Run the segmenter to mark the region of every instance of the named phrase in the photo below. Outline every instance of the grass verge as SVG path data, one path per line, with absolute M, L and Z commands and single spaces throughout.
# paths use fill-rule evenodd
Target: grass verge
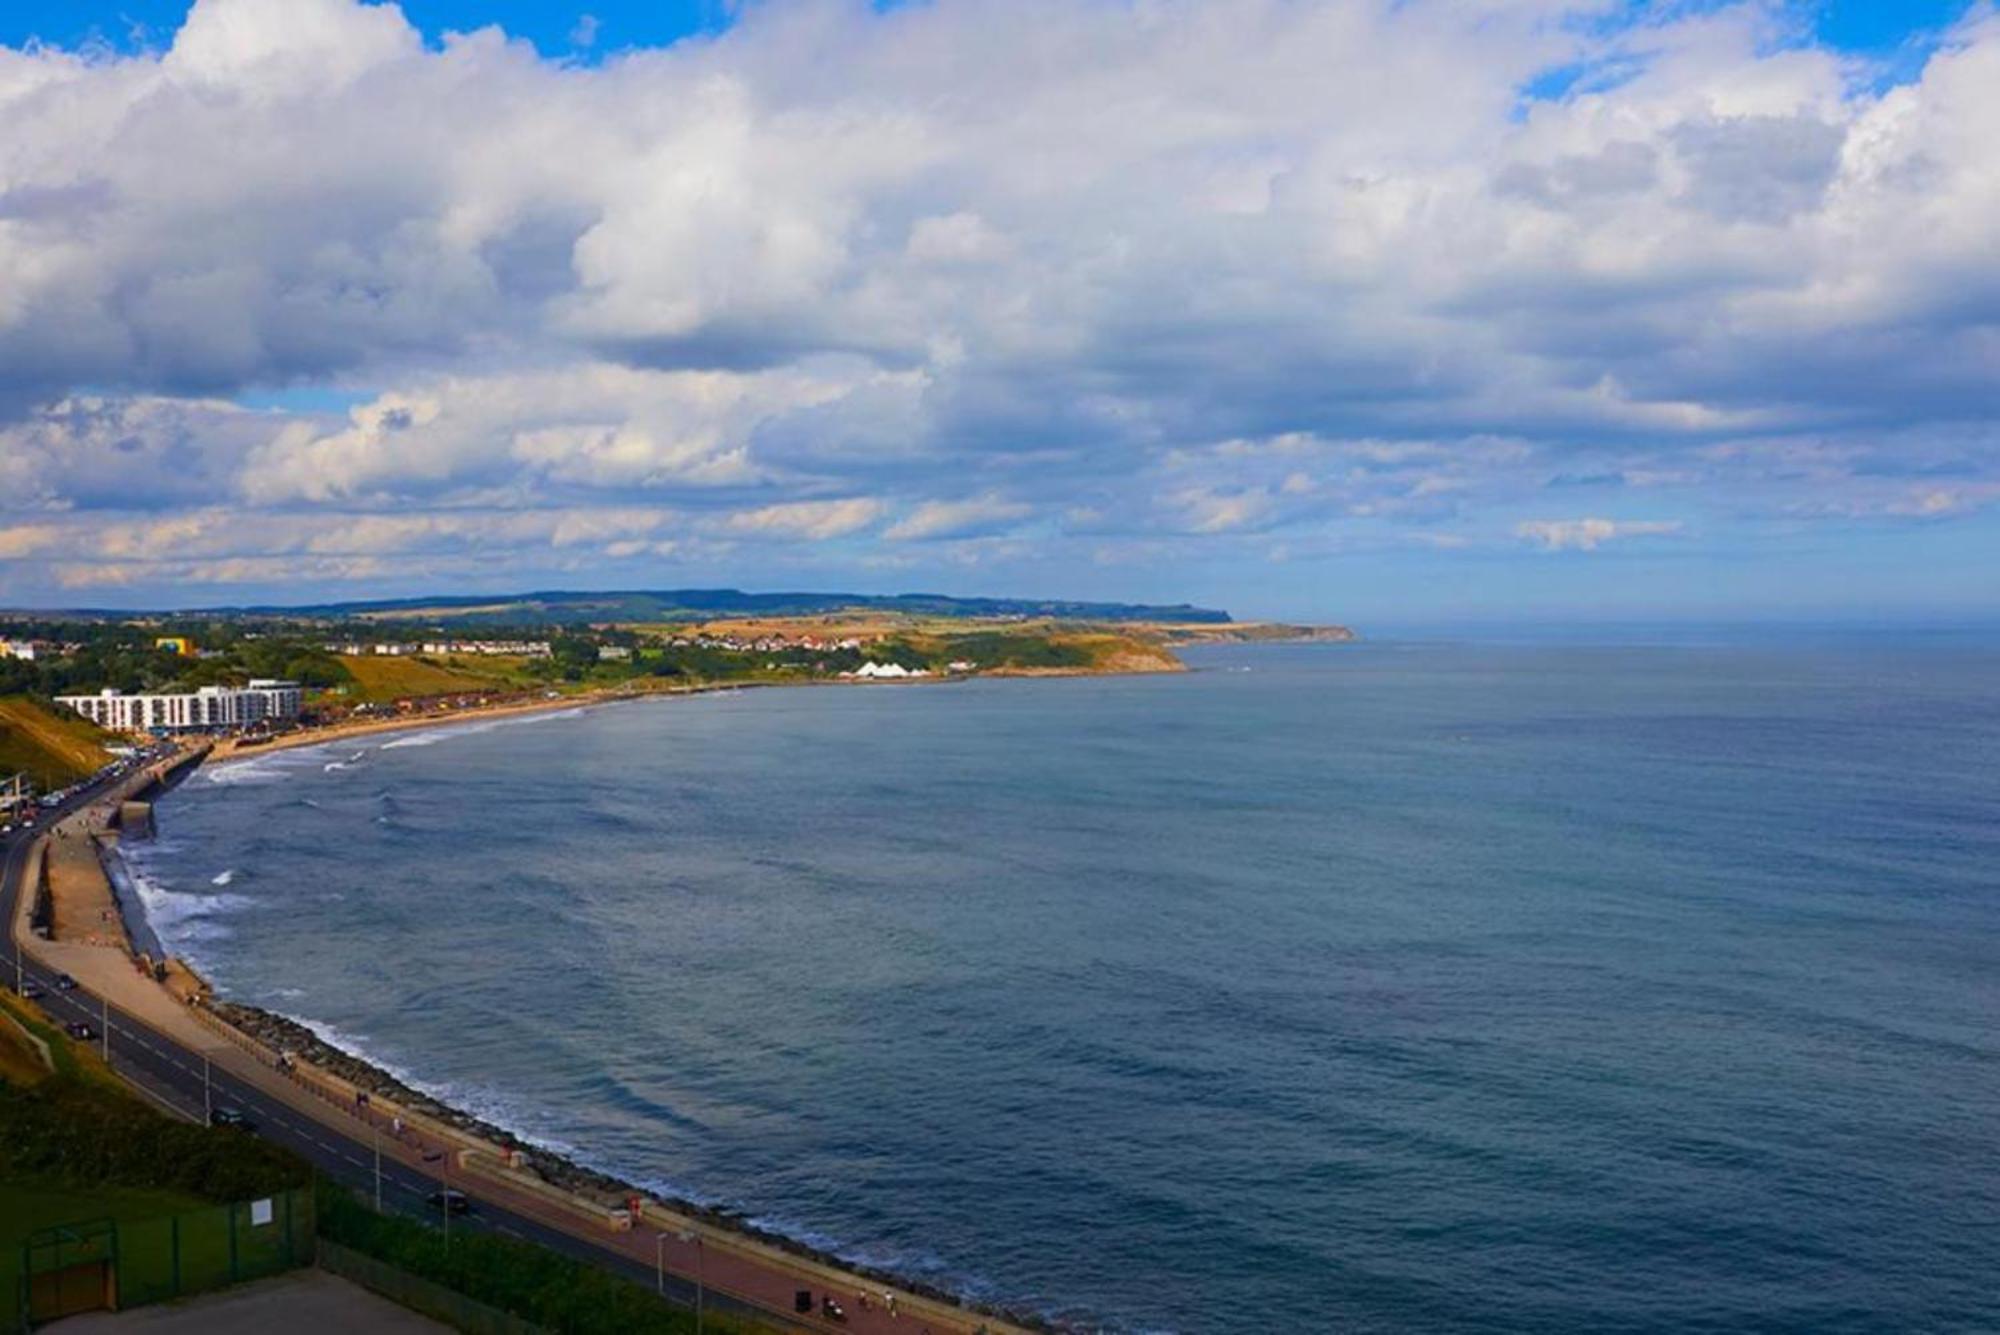
M 484 1304 L 568 1335 L 692 1335 L 696 1321 L 691 1311 L 666 1303 L 649 1289 L 537 1245 L 459 1228 L 447 1240 L 442 1230 L 399 1216 L 379 1215 L 337 1186 L 323 1182 L 318 1191 L 320 1236 Z M 708 1312 L 702 1330 L 722 1335 L 751 1335 L 773 1329 L 734 1315 Z

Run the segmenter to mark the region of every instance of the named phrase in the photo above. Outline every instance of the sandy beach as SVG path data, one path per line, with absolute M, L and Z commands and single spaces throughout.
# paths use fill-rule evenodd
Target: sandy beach
M 273 751 L 320 745 L 354 738 L 600 705 L 613 701 L 656 696 L 667 692 L 620 691 L 537 699 L 380 718 L 355 719 L 278 734 L 265 739 L 225 738 L 209 752 L 209 762 L 225 761 Z

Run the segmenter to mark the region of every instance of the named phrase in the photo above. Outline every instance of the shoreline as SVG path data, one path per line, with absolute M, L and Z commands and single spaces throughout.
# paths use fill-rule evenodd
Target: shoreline
M 121 877 L 133 885 L 130 905 L 142 930 L 151 935 L 202 995 L 202 1009 L 251 1039 L 448 1127 L 460 1135 L 523 1154 L 527 1171 L 557 1190 L 606 1207 L 616 1207 L 637 1194 L 712 1227 L 803 1259 L 963 1310 L 1035 1331 L 1073 1330 L 1043 1315 L 1017 1312 L 884 1267 L 852 1259 L 754 1223 L 750 1214 L 646 1187 L 574 1160 L 570 1155 L 432 1096 L 379 1064 L 329 1041 L 310 1021 L 219 995 L 214 982 L 177 954 L 153 927 L 123 851 L 115 845 L 96 850 L 107 880 L 115 885 Z M 570 697 L 416 718 L 373 720 L 351 727 L 340 725 L 288 734 L 245 748 L 213 748 L 176 776 L 183 780 L 203 765 L 244 762 L 270 751 L 306 748 L 361 737 L 587 708 L 615 701 L 709 694 L 746 688 L 803 685 L 935 685 L 959 679 L 941 676 L 909 682 L 746 682 Z M 156 800 L 170 797 L 176 782 L 156 794 Z
M 520 1151 L 527 1170 L 555 1189 L 616 1209 L 635 1193 L 713 1228 L 773 1247 L 793 1256 L 944 1303 L 969 1314 L 989 1316 L 1032 1330 L 1059 1332 L 1071 1330 L 1045 1316 L 1020 1313 L 881 1266 L 854 1260 L 753 1222 L 751 1216 L 730 1207 L 703 1203 L 636 1183 L 577 1161 L 573 1157 L 422 1091 L 381 1066 L 324 1038 L 310 1022 L 266 1008 L 211 996 L 204 1009 L 259 1042 L 399 1106 L 506 1151 Z
M 625 699 L 651 698 L 666 692 L 599 693 L 477 707 L 421 715 L 342 722 L 273 735 L 263 740 L 225 739 L 208 752 L 202 763 L 230 763 L 281 750 L 299 749 L 362 737 L 555 712 L 575 708 L 588 708 Z
M 557 698 L 538 698 L 404 716 L 351 720 L 275 734 L 263 739 L 229 738 L 217 743 L 205 756 L 204 763 L 228 763 L 275 751 L 302 748 L 375 735 L 600 706 L 617 702 L 674 698 L 756 689 L 787 689 L 825 687 L 873 688 L 954 684 L 981 679 L 1012 680 L 1168 675 L 1189 671 L 1177 660 L 1174 666 L 1115 666 L 1107 668 L 991 668 L 972 673 L 941 674 L 901 679 L 865 680 L 845 678 L 785 680 L 757 679 L 591 691 Z

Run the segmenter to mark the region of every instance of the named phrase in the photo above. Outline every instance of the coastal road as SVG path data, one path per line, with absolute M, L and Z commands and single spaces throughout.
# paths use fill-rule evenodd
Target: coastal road
M 478 1186 L 449 1181 L 449 1171 L 423 1172 L 397 1158 L 393 1144 L 378 1156 L 375 1138 L 325 1126 L 192 1051 L 81 985 L 70 991 L 57 990 L 55 974 L 22 951 L 8 930 L 0 947 L 0 971 L 11 988 L 27 982 L 43 989 L 39 1004 L 57 1023 L 86 1022 L 98 1033 L 97 1047 L 113 1068 L 155 1102 L 192 1121 L 205 1122 L 209 1108 L 234 1108 L 248 1116 L 258 1135 L 299 1154 L 332 1179 L 379 1199 L 384 1209 L 441 1223 L 444 1217 L 428 1201 L 445 1184 L 475 1194 Z M 634 1262 L 631 1257 L 589 1243 L 527 1215 L 482 1201 L 472 1213 L 451 1218 L 448 1226 L 496 1233 L 539 1244 L 657 1289 L 670 1300 L 694 1308 L 698 1296 L 695 1280 Z M 0 888 L 0 922 L 13 923 L 25 870 L 36 836 L 101 793 L 100 785 L 47 814 L 39 827 L 8 841 Z M 798 1324 L 789 1313 L 774 1313 L 708 1290 L 701 1295 L 707 1310 L 740 1312 L 793 1329 L 816 1329 Z
M 64 992 L 55 987 L 55 972 L 20 947 L 13 934 L 22 883 L 35 838 L 14 836 L 5 848 L 0 880 L 0 973 L 9 987 L 26 981 L 44 989 L 40 1004 L 58 1022 L 86 1021 L 99 1035 L 97 1044 L 115 1070 L 155 1102 L 194 1121 L 204 1121 L 210 1108 L 229 1107 L 244 1113 L 260 1136 L 300 1154 L 331 1179 L 380 1201 L 384 1209 L 445 1223 L 428 1198 L 446 1184 L 474 1200 L 473 1212 L 449 1219 L 450 1229 L 473 1228 L 529 1241 L 656 1289 L 668 1300 L 694 1307 L 698 1290 L 705 1310 L 742 1312 L 778 1329 L 918 1335 L 1013 1329 L 1005 1322 L 982 1323 L 975 1313 L 926 1311 L 906 1295 L 900 1317 L 878 1302 L 863 1310 L 856 1301 L 861 1291 L 880 1292 L 862 1280 L 840 1285 L 733 1251 L 646 1232 L 611 1232 L 483 1180 L 460 1180 L 439 1147 L 430 1153 L 398 1143 L 354 1114 L 318 1102 L 272 1071 L 241 1069 L 246 1058 L 235 1051 L 215 1060 L 84 984 Z M 810 1289 L 815 1301 L 830 1293 L 847 1310 L 843 1322 L 796 1315 L 788 1299 L 798 1289 Z M 106 780 L 39 818 L 41 832 L 103 795 L 116 781 Z M 706 1282 L 698 1286 L 691 1272 L 699 1267 Z

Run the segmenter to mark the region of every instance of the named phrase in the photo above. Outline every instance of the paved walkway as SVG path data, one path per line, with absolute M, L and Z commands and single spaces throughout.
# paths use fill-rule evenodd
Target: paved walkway
M 817 1300 L 830 1294 L 847 1308 L 838 1325 L 818 1314 L 791 1317 L 794 1326 L 859 1335 L 970 1335 L 974 1332 L 1016 1332 L 1020 1327 L 909 1293 L 899 1293 L 892 1308 L 879 1284 L 693 1219 L 658 1203 L 648 1203 L 641 1226 L 625 1232 L 612 1229 L 606 1209 L 548 1188 L 534 1178 L 494 1171 L 495 1151 L 411 1113 L 404 1136 L 381 1140 L 382 1158 L 428 1175 L 441 1172 L 437 1160 L 468 1148 L 484 1148 L 480 1172 L 453 1171 L 451 1184 L 474 1197 L 628 1259 L 637 1267 L 659 1268 L 775 1314 L 792 1314 L 794 1293 L 806 1289 Z M 274 1070 L 270 1062 L 197 1019 L 186 1004 L 140 972 L 126 951 L 101 944 L 27 940 L 25 894 L 16 908 L 15 939 L 37 963 L 72 974 L 88 993 L 145 1022 L 180 1051 L 151 1050 L 198 1083 L 204 1059 L 308 1123 L 315 1123 L 365 1153 L 372 1147 L 370 1128 L 388 1116 L 389 1100 L 364 1110 L 354 1103 L 352 1089 L 338 1078 L 303 1066 L 288 1079 Z M 106 804 L 62 822 L 72 843 L 93 820 L 102 823 Z
M 69 1318 L 40 1328 L 69 1335 L 132 1335 L 264 1335 L 281 1331 L 288 1335 L 445 1335 L 451 1328 L 403 1309 L 354 1284 L 320 1270 L 308 1269 L 176 1303 L 155 1305 L 118 1313 L 100 1312 Z

